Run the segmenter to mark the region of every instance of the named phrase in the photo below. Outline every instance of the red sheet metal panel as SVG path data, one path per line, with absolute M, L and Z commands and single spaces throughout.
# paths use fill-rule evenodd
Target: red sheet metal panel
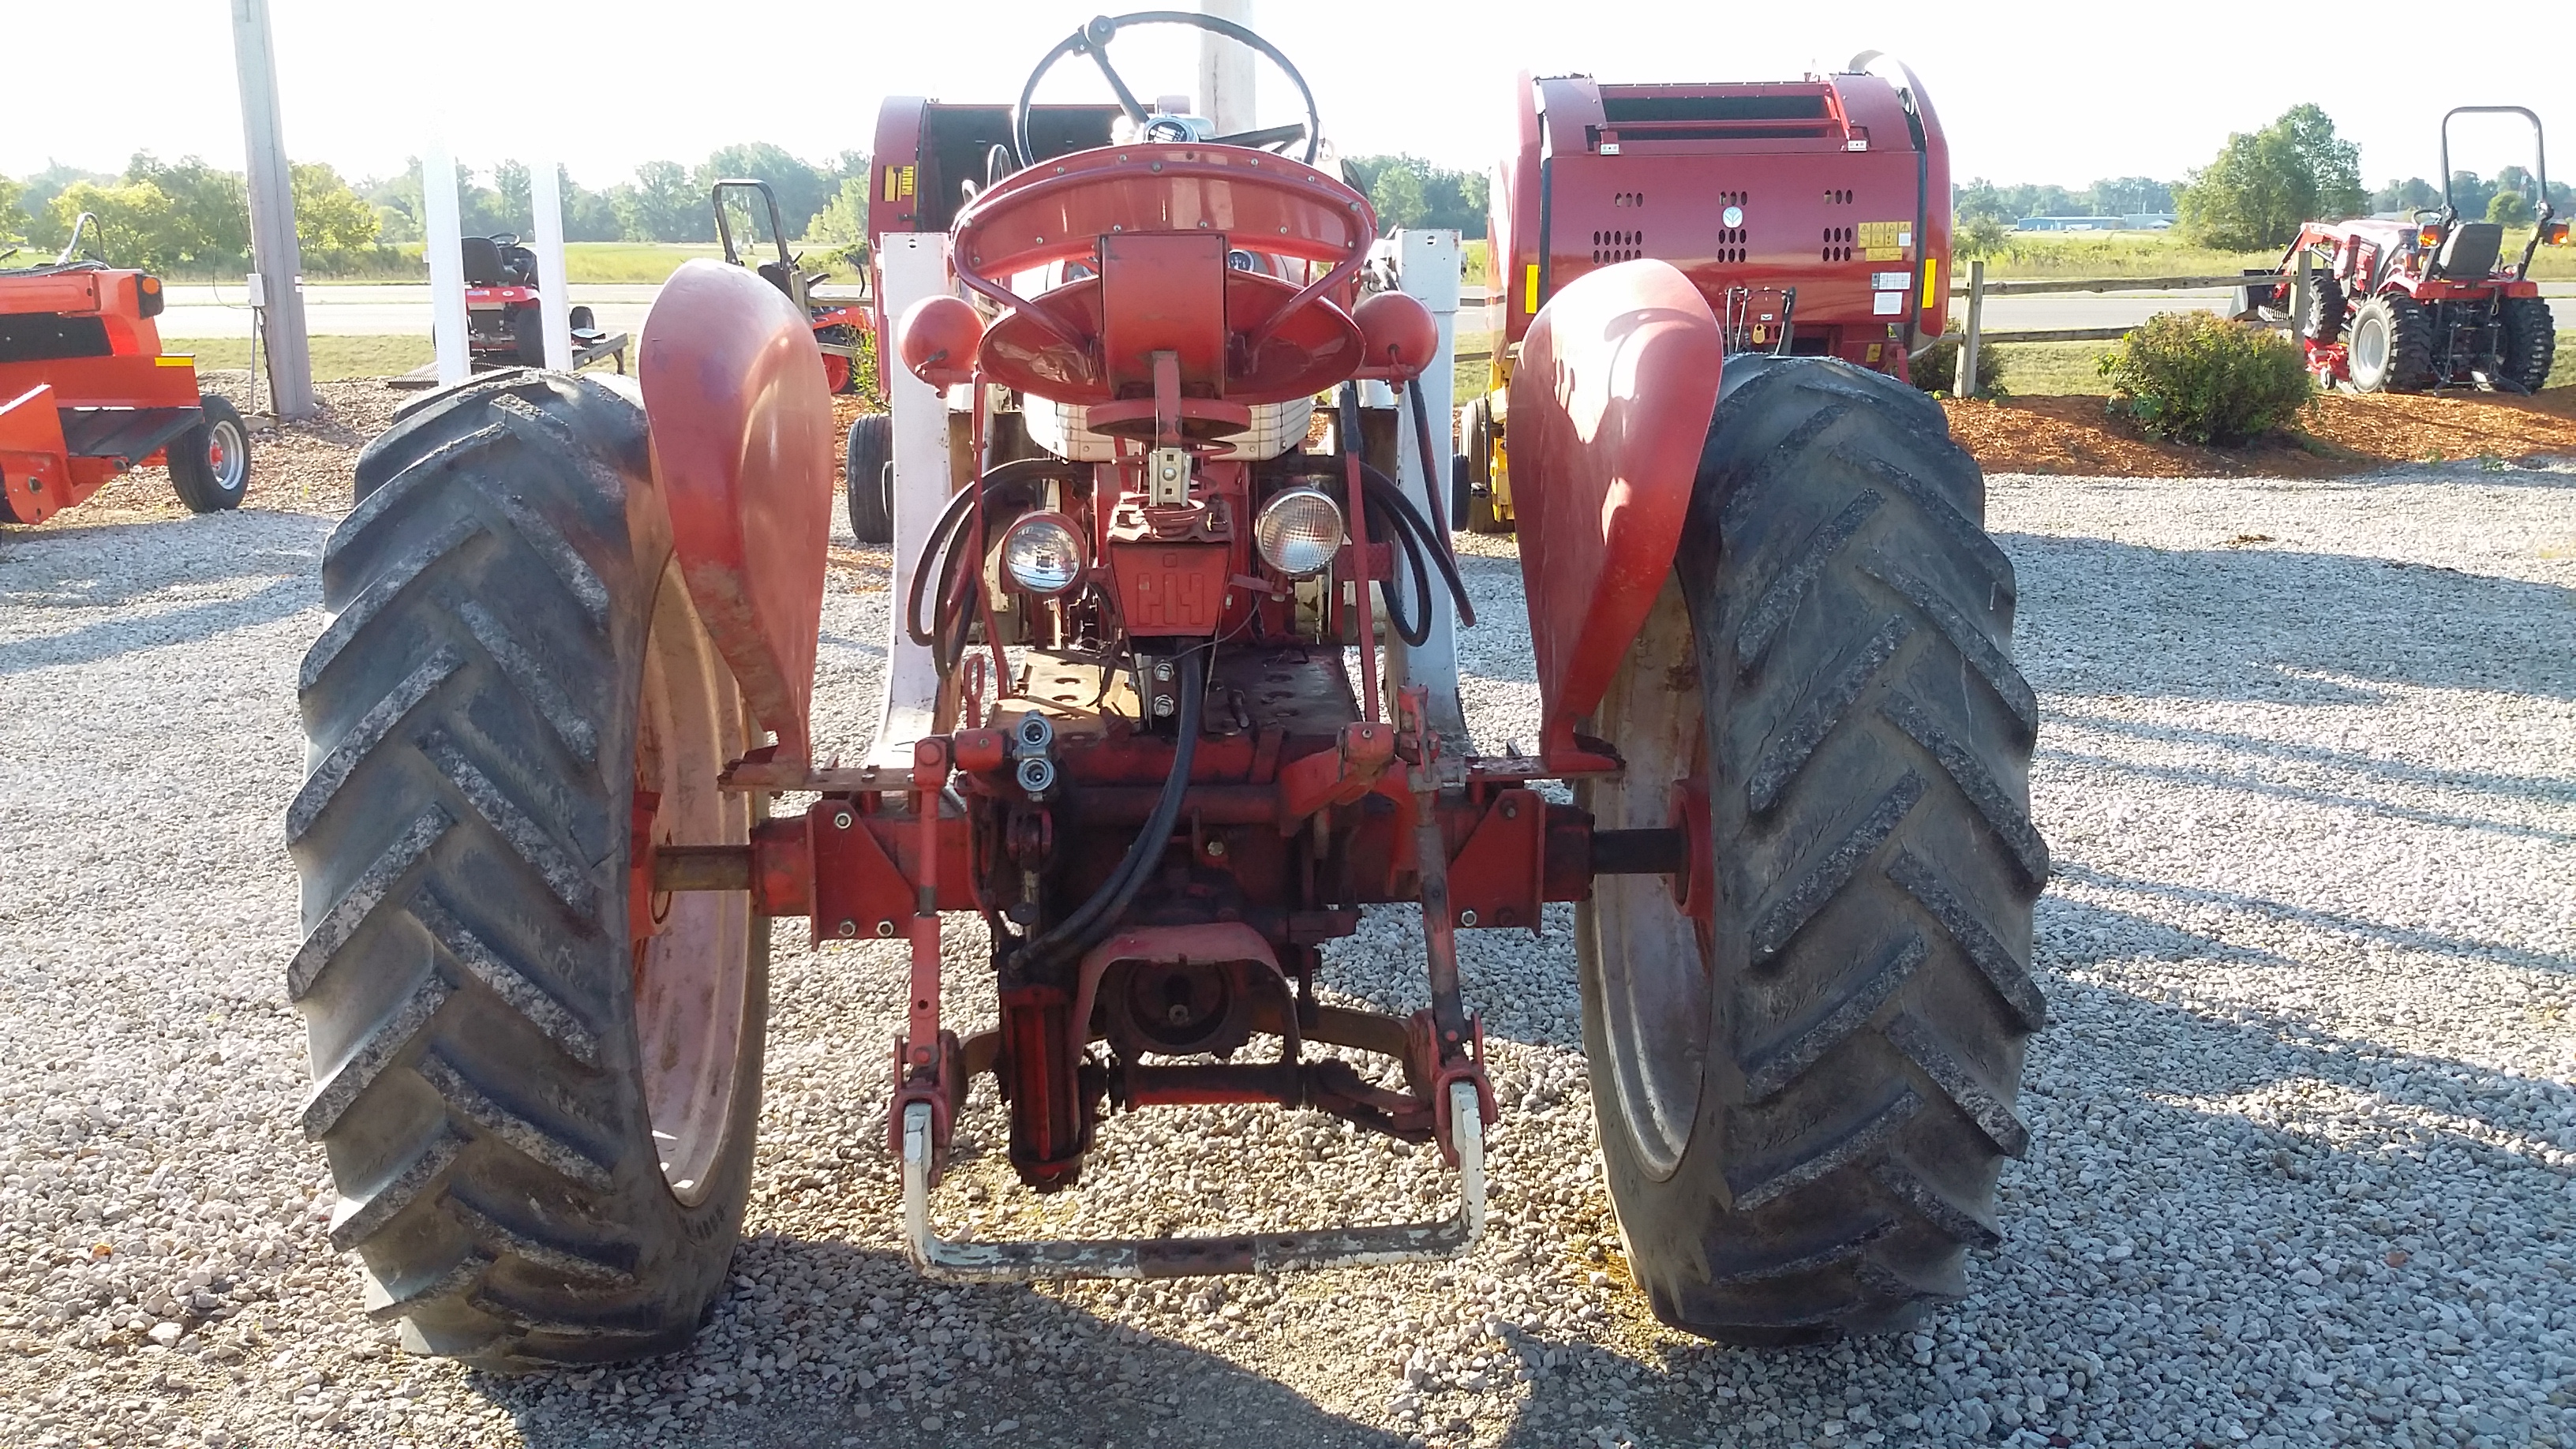
M 1672 564 L 1719 387 L 1724 347 L 1716 318 L 1691 282 L 1668 262 L 1646 259 L 1603 268 L 1563 288 L 1532 323 L 1510 385 L 1512 480 L 1526 593 L 1542 701 L 1542 752 L 1571 753 L 1575 722 L 1594 708 L 1647 614 Z
M 39 384 L 10 399 L 0 400 L 0 521 L 36 525 L 74 501 L 67 469 L 66 444 L 54 395 L 49 387 Z
M 809 718 L 833 495 L 834 419 L 817 348 L 804 313 L 750 271 L 699 258 L 683 265 L 663 287 L 645 322 L 638 372 L 647 407 L 655 473 L 668 502 L 676 551 L 695 606 L 762 725 L 778 735 L 777 761 L 792 765 L 811 761 Z

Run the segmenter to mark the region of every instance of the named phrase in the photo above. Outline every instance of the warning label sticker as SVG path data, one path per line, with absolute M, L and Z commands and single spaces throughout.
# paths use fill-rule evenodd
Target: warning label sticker
M 1867 261 L 1908 261 L 1907 251 L 1913 244 L 1912 221 L 1877 221 L 1860 223 L 1856 229 L 1858 242 Z

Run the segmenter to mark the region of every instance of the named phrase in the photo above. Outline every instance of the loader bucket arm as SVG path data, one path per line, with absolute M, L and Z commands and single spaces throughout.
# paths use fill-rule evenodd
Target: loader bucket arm
M 638 369 L 649 423 L 654 473 L 668 501 L 674 549 L 696 609 L 762 726 L 777 735 L 774 763 L 800 768 L 811 759 L 810 710 L 834 488 L 834 417 L 808 317 L 772 287 L 737 267 L 694 258 L 671 276 L 648 314 Z
M 1522 518 L 1520 552 L 1541 696 L 1541 753 L 1551 768 L 1569 768 L 1578 749 L 1574 726 L 1597 706 L 1671 571 L 1718 394 L 1724 345 L 1717 317 L 1681 270 L 1647 258 L 1585 274 L 1555 294 L 1532 321 L 1510 384 L 1515 506 Z

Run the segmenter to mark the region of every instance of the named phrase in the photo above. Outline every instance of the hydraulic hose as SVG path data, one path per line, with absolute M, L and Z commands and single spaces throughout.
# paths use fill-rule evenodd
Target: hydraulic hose
M 1186 795 L 1203 715 L 1205 676 L 1201 649 L 1192 649 L 1179 655 L 1180 697 L 1174 756 L 1169 776 L 1151 814 L 1112 874 L 1075 912 L 1029 944 L 1022 953 L 1024 962 L 1044 962 L 1062 954 L 1088 949 L 1118 919 L 1141 887 L 1169 843 Z
M 1427 405 L 1418 376 L 1407 380 L 1406 390 L 1426 487 L 1426 494 L 1431 506 L 1431 522 L 1445 543 L 1456 522 L 1447 518 L 1445 498 L 1451 470 L 1435 467 L 1433 439 L 1428 419 Z
M 1427 642 L 1431 629 L 1432 598 L 1428 567 L 1412 530 L 1388 512 L 1374 484 L 1368 483 L 1364 474 L 1370 517 L 1371 539 L 1399 544 L 1413 579 L 1412 604 L 1406 604 L 1404 593 L 1391 578 L 1384 592 L 1388 624 L 1406 645 L 1419 648 Z
M 978 491 L 970 487 L 955 491 L 934 523 L 916 565 L 906 601 L 904 624 L 914 644 L 937 648 L 944 619 L 925 621 L 921 613 L 925 585 L 935 572 L 941 577 L 938 597 L 943 607 L 953 587 L 958 558 L 951 548 L 966 519 L 968 507 Z M 997 464 L 986 470 L 982 496 L 988 506 L 1004 499 L 1009 491 L 1051 477 L 1078 482 L 1084 471 L 1076 465 L 1049 458 L 1030 458 Z
M 1363 462 L 1361 466 L 1369 497 L 1390 509 L 1406 535 L 1408 548 L 1419 548 L 1438 569 L 1451 594 L 1463 626 L 1473 626 L 1475 614 L 1454 560 L 1446 548 L 1432 541 L 1431 526 L 1400 488 L 1382 472 Z

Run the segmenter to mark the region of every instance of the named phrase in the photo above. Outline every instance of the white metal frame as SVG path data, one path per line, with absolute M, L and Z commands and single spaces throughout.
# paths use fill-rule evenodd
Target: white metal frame
M 1437 476 L 1425 478 L 1409 405 L 1395 388 L 1372 387 L 1397 409 L 1398 466 L 1396 481 L 1426 519 L 1433 517 L 1431 489 L 1437 489 L 1443 514 L 1448 504 L 1456 315 L 1459 307 L 1461 247 L 1458 231 L 1410 229 L 1394 233 L 1399 288 L 1429 308 L 1439 327 L 1438 353 L 1420 376 L 1435 453 Z M 1434 578 L 1431 633 L 1422 646 L 1411 649 L 1389 631 L 1386 645 L 1390 680 L 1424 686 L 1428 690 L 1429 724 L 1446 739 L 1461 746 L 1468 744 L 1457 660 L 1455 607 L 1445 587 Z M 1448 519 L 1454 530 L 1461 522 Z
M 887 641 L 888 661 L 879 729 L 867 763 L 882 769 L 909 769 L 913 743 L 935 732 L 941 680 L 928 648 L 910 640 L 903 619 L 918 558 L 934 521 L 952 493 L 951 431 L 945 395 L 891 358 L 880 360 L 880 378 L 889 398 L 894 472 L 891 503 L 893 561 Z M 890 233 L 882 235 L 876 256 L 879 307 L 890 328 L 920 298 L 955 294 L 945 233 Z

